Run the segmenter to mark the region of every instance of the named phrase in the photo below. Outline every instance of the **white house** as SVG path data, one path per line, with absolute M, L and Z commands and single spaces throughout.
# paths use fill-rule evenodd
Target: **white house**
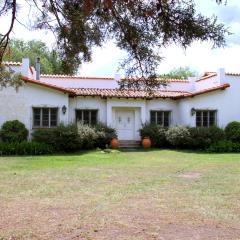
M 93 124 L 97 122 L 101 122 L 113 127 L 117 130 L 118 136 L 120 140 L 140 140 L 139 130 L 144 122 L 151 122 L 166 126 L 182 125 L 189 126 L 207 126 L 216 125 L 223 128 L 227 123 L 234 121 L 240 121 L 240 73 L 227 73 L 224 69 L 220 69 L 216 72 L 206 72 L 201 78 L 191 78 L 184 80 L 169 79 L 167 87 L 162 87 L 150 97 L 145 91 L 118 90 L 118 78 L 83 77 L 77 76 L 51 75 L 40 75 L 39 77 L 34 68 L 30 66 L 28 59 L 23 59 L 22 63 L 10 62 L 6 62 L 5 66 L 17 72 L 21 73 L 25 84 L 17 91 L 13 88 L 9 87 L 0 90 L 0 127 L 5 121 L 17 119 L 25 124 L 31 133 L 32 130 L 38 128 L 49 128 L 54 127 L 61 122 L 65 124 L 80 121 L 89 124 Z

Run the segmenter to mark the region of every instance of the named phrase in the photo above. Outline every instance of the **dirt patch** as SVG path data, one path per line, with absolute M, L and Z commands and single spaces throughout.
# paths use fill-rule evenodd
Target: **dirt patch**
M 178 176 L 183 178 L 192 179 L 198 179 L 203 175 L 201 173 L 197 172 L 185 172 L 178 175 Z
M 183 212 L 177 212 L 173 209 L 166 208 L 162 202 L 160 202 L 158 197 L 150 195 L 146 195 L 127 199 L 120 203 L 108 205 L 105 209 L 98 205 L 88 207 L 79 202 L 59 201 L 49 203 L 45 201 L 28 201 L 6 202 L 0 206 L 1 219 L 0 224 L 0 238 L 7 239 L 21 240 L 25 239 L 38 240 L 58 239 L 65 240 L 108 240 L 112 239 L 119 240 L 170 240 L 174 239 L 179 240 L 201 240 L 205 239 L 218 240 L 236 240 L 240 235 L 240 231 L 238 223 L 235 227 L 213 220 L 205 220 L 195 215 Z

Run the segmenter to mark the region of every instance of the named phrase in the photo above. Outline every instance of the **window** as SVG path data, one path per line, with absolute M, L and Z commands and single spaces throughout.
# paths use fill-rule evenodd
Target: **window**
M 170 111 L 150 111 L 150 122 L 153 124 L 162 125 L 160 126 L 168 127 L 170 124 Z
M 97 124 L 97 114 L 98 110 L 76 110 L 76 121 L 85 124 L 93 125 Z
M 196 113 L 196 126 L 199 127 L 208 127 L 216 125 L 216 112 L 218 111 L 214 110 L 197 110 Z
M 56 108 L 33 108 L 33 127 L 48 128 L 52 127 L 56 127 L 57 125 L 58 109 Z

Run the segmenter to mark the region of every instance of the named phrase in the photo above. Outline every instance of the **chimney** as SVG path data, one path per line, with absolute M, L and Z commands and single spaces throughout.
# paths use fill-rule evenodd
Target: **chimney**
M 121 79 L 121 75 L 116 73 L 114 78 L 115 80 L 115 81 L 119 82 Z
M 225 74 L 225 69 L 223 68 L 219 68 L 217 71 L 217 79 L 219 84 L 223 83 L 224 82 Z
M 29 77 L 29 72 L 30 62 L 29 58 L 24 58 L 23 57 L 22 62 L 21 74 L 26 77 Z
M 195 82 L 198 78 L 194 76 L 195 77 L 188 77 L 188 79 L 186 80 L 188 80 L 190 85 L 189 86 L 190 91 L 195 91 L 196 89 Z
M 36 60 L 36 80 L 40 80 L 40 57 L 37 57 Z

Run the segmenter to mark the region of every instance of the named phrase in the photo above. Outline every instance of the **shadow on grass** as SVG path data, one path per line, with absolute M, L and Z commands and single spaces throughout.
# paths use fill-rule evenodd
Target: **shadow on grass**
M 195 149 L 197 150 L 191 149 L 184 149 L 164 148 L 152 148 L 148 149 L 140 148 L 121 148 L 116 150 L 112 149 L 103 149 L 87 150 L 83 150 L 75 152 L 70 153 L 62 152 L 57 152 L 52 154 L 44 155 L 0 155 L 0 158 L 5 158 L 12 157 L 16 158 L 27 157 L 31 158 L 32 157 L 52 157 L 77 156 L 81 156 L 86 154 L 95 153 L 100 153 L 100 152 L 108 154 L 118 153 L 126 153 L 130 152 L 143 153 L 158 152 L 160 153 L 164 151 L 168 151 L 181 153 L 198 154 L 207 155 L 211 155 L 232 154 L 240 154 L 238 153 L 215 153 L 207 152 L 203 150 Z

